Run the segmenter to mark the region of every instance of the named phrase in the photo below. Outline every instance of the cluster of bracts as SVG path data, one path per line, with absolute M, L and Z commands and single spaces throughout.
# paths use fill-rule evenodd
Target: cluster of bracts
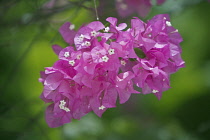
M 156 16 L 147 22 L 146 23 L 138 18 L 131 19 L 131 26 L 129 29 L 125 23 L 117 24 L 117 19 L 112 17 L 106 19 L 109 24 L 107 27 L 99 21 L 94 21 L 82 27 L 77 31 L 74 30 L 74 25 L 68 22 L 63 25 L 59 30 L 64 40 L 70 45 L 64 49 L 57 45 L 53 45 L 53 49 L 59 57 L 59 60 L 55 62 L 53 66 L 45 68 L 45 71 L 41 72 L 41 78 L 38 80 L 43 83 L 44 89 L 41 95 L 41 99 L 47 103 L 51 103 L 46 110 L 46 121 L 50 127 L 57 127 L 67 123 L 71 122 L 71 119 L 79 119 L 83 116 L 92 111 L 100 117 L 108 108 L 116 107 L 116 102 L 119 97 L 119 104 L 125 103 L 130 97 L 131 93 L 140 94 L 147 94 L 152 93 L 160 100 L 162 93 L 170 88 L 170 82 L 169 78 L 171 74 L 175 72 L 180 68 L 184 66 L 184 62 L 180 55 L 181 52 L 180 43 L 182 39 L 177 29 L 171 26 L 169 16 L 166 14 Z

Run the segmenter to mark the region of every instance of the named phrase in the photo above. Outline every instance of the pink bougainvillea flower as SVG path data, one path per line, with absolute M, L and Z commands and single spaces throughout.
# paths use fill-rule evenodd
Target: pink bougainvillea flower
M 52 47 L 54 51 L 58 56 L 59 60 L 55 62 L 53 66 L 45 68 L 45 71 L 41 72 L 41 78 L 38 79 L 44 86 L 43 91 L 40 97 L 45 103 L 51 103 L 46 110 L 46 121 L 50 127 L 58 127 L 66 123 L 70 123 L 72 119 L 79 119 L 88 113 L 92 111 L 100 117 L 107 109 L 116 107 L 117 98 L 121 104 L 122 104 L 128 101 L 132 93 L 153 94 L 159 99 L 162 97 L 162 93 L 170 88 L 170 75 L 175 72 L 180 68 L 184 67 L 184 62 L 181 57 L 181 50 L 180 43 L 182 39 L 177 29 L 172 26 L 169 16 L 165 14 L 161 14 L 154 17 L 146 23 L 137 18 L 131 19 L 131 28 L 128 28 L 126 23 L 117 24 L 117 19 L 112 17 L 106 18 L 110 25 L 105 27 L 101 22 L 97 21 L 92 22 L 82 27 L 77 31 L 73 30 L 72 24 L 68 22 L 61 26 L 59 31 L 64 39 L 68 44 L 66 48 L 63 48 L 58 45 L 53 45 Z M 134 89 L 134 87 L 141 88 L 141 92 Z
M 63 38 L 68 44 L 69 42 L 69 45 L 72 45 L 74 43 L 74 39 L 76 32 L 74 29 L 75 27 L 75 25 L 70 23 L 71 22 L 67 22 L 61 26 L 59 30 L 59 31 Z

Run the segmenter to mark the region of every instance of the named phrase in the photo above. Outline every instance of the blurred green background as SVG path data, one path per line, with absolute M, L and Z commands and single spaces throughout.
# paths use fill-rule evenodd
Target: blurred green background
M 148 16 L 142 20 L 147 20 L 157 14 L 165 13 L 169 13 L 171 17 L 171 22 L 174 27 L 178 29 L 184 40 L 181 44 L 183 51 L 182 56 L 186 63 L 186 67 L 181 69 L 176 73 L 171 76 L 171 89 L 164 93 L 162 98 L 159 102 L 154 95 L 133 95 L 127 103 L 120 105 L 116 108 L 110 109 L 103 114 L 102 118 L 98 118 L 94 113 L 89 113 L 80 120 L 76 120 L 59 128 L 49 128 L 44 119 L 44 112 L 47 105 L 39 97 L 42 91 L 42 84 L 38 82 L 39 72 L 52 65 L 58 59 L 51 49 L 51 44 L 58 44 L 64 47 L 67 45 L 59 34 L 58 29 L 64 22 L 69 21 L 76 25 L 77 30 L 82 24 L 90 22 L 96 19 L 93 7 L 93 0 L 57 0 L 55 4 L 51 7 L 46 6 L 46 0 L 1 0 L 0 3 L 0 139 L 3 140 L 103 140 L 125 140 L 129 139 L 148 140 L 210 140 L 210 54 L 210 3 L 205 0 L 169 0 L 161 6 L 154 6 Z M 97 3 L 101 22 L 105 23 L 106 17 L 110 16 L 117 17 L 114 0 L 108 0 L 106 3 L 102 0 L 98 0 Z M 135 14 L 123 19 L 119 17 L 119 21 L 128 23 Z

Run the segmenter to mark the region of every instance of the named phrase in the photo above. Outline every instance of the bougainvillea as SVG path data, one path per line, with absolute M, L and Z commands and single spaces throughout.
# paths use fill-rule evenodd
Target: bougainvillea
M 53 49 L 60 59 L 55 62 L 53 66 L 45 68 L 45 71 L 41 72 L 41 78 L 38 80 L 43 83 L 44 89 L 40 97 L 45 103 L 51 103 L 46 110 L 46 121 L 50 127 L 57 127 L 69 122 L 73 119 L 79 119 L 83 116 L 92 111 L 100 117 L 109 108 L 116 107 L 116 101 L 119 97 L 119 103 L 125 103 L 130 97 L 132 93 L 139 94 L 147 94 L 152 93 L 160 100 L 162 93 L 170 88 L 170 75 L 175 72 L 180 68 L 184 66 L 184 62 L 180 55 L 181 52 L 180 43 L 182 39 L 177 29 L 173 27 L 167 14 L 162 14 L 154 17 L 146 23 L 138 18 L 133 18 L 131 21 L 131 27 L 127 28 L 127 24 L 123 23 L 118 24 L 116 18 L 110 17 L 106 19 L 110 26 L 105 26 L 99 21 L 92 22 L 85 26 L 83 26 L 77 31 L 74 30 L 74 25 L 68 22 L 62 25 L 63 26 L 59 30 L 63 38 L 68 44 L 67 48 L 62 48 L 57 45 L 53 45 Z

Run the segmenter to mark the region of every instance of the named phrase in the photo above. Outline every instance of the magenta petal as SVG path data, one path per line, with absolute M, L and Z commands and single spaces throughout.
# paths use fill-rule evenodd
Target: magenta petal
M 71 54 L 74 50 L 75 49 L 71 46 L 69 46 L 65 48 L 60 51 L 59 55 L 59 59 L 66 60 L 68 60 L 69 57 L 70 59 L 71 55 Z M 67 57 L 66 55 L 65 57 L 65 53 L 68 53 Z M 69 55 L 69 56 L 68 57 L 68 55 Z
M 54 115 L 53 111 L 54 109 L 54 104 L 52 104 L 48 106 L 45 113 L 45 117 L 46 121 L 49 126 L 49 127 L 53 128 L 58 127 L 64 124 L 61 122 L 61 118 L 55 118 Z
M 70 94 L 70 90 L 71 91 L 69 84 L 70 86 L 70 83 L 64 80 L 60 83 L 59 89 L 59 93 L 61 93 L 65 96 L 69 98 L 71 97 L 69 96 L 73 93 Z
M 39 78 L 39 82 L 45 83 L 44 82 L 47 76 L 44 71 L 41 71 L 40 74 L 41 78 Z
M 126 23 L 122 23 L 118 25 L 117 30 L 122 30 L 126 28 L 127 26 L 127 24 Z
M 161 99 L 162 95 L 163 94 L 159 92 L 154 94 L 158 99 L 159 101 Z
M 59 55 L 60 52 L 63 48 L 58 45 L 52 45 L 52 48 L 55 53 L 55 54 Z
M 104 112 L 105 112 L 107 108 L 101 109 L 98 108 L 101 106 L 99 99 L 97 97 L 93 97 L 90 101 L 90 104 L 92 109 L 97 116 L 101 117 Z
M 127 92 L 123 89 L 117 89 L 117 90 L 119 94 L 120 105 L 121 104 L 125 103 L 129 98 L 130 98 L 131 94 L 130 92 Z
M 97 31 L 105 28 L 105 26 L 99 21 L 96 21 L 92 22 L 86 26 L 94 30 L 95 31 Z
M 145 30 L 144 26 L 144 22 L 139 19 L 140 18 L 136 18 L 131 20 L 131 26 L 133 30 L 134 28 L 134 32 L 140 32 L 140 33 L 144 31 Z M 135 33 L 134 37 L 136 35 Z
M 109 108 L 116 107 L 116 103 L 117 97 L 118 93 L 117 95 L 117 90 L 114 88 L 109 88 L 104 95 L 103 99 L 103 103 L 102 104 L 107 107 Z
M 92 88 L 91 84 L 91 80 L 89 76 L 87 75 L 88 76 L 84 75 L 82 78 L 82 83 L 86 86 Z
M 43 92 L 40 96 L 40 100 L 41 99 L 46 103 L 52 102 L 52 100 L 50 99 L 46 99 L 43 94 Z
M 52 73 L 54 74 L 50 74 L 46 79 L 44 83 L 44 85 L 48 86 L 51 90 L 55 90 L 59 85 L 63 77 L 64 76 L 60 73 Z
M 105 20 L 109 22 L 114 26 L 116 26 L 117 22 L 117 19 L 112 17 L 109 17 Z
M 70 44 L 70 45 L 74 43 L 74 39 L 76 32 L 75 31 L 70 29 L 70 26 L 73 25 L 69 22 L 64 23 L 60 28 L 59 31 L 65 41 Z

